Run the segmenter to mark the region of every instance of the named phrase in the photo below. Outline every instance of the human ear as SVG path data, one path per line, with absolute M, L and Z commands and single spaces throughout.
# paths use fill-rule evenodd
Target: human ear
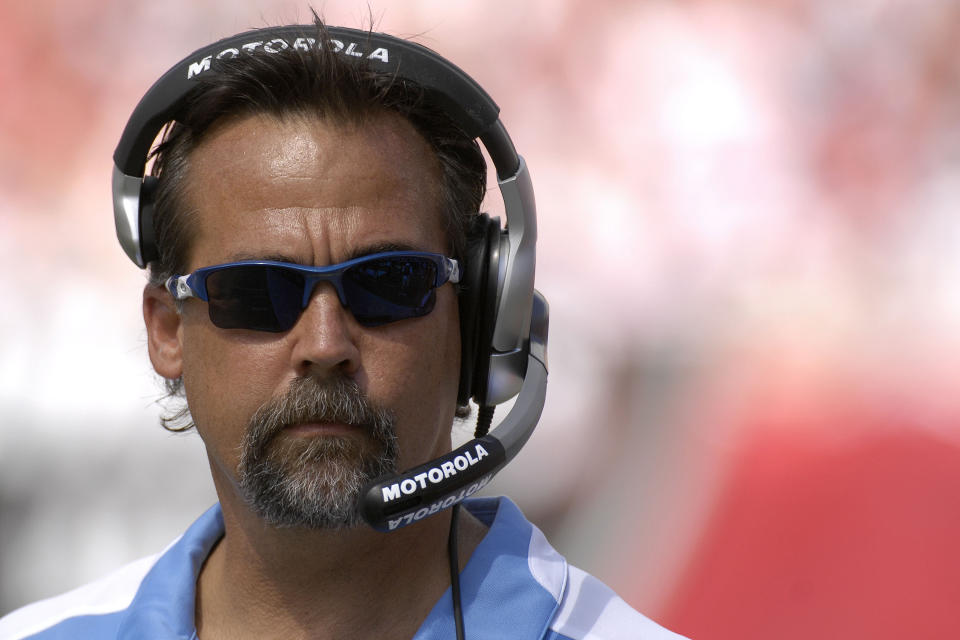
M 164 287 L 149 284 L 144 288 L 142 308 L 147 333 L 149 357 L 156 372 L 161 376 L 168 379 L 176 379 L 182 375 L 182 345 L 180 335 L 181 319 L 174 299 Z

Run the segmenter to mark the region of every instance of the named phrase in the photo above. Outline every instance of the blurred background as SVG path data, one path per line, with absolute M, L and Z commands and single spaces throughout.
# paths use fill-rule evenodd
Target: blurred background
M 960 366 L 960 215 L 960 5 L 952 0 L 725 0 L 329 1 L 317 6 L 331 24 L 375 28 L 418 40 L 468 70 L 492 95 L 533 176 L 539 209 L 538 286 L 551 301 L 550 386 L 544 417 L 532 440 L 491 490 L 511 495 L 570 560 L 601 577 L 634 606 L 662 624 L 696 639 L 952 637 L 960 623 L 960 403 L 953 389 Z M 148 362 L 139 308 L 144 276 L 129 263 L 114 239 L 110 190 L 111 154 L 130 111 L 148 86 L 177 60 L 201 45 L 248 28 L 309 20 L 309 6 L 301 2 L 206 0 L 40 0 L 0 3 L 0 532 L 0 613 L 79 585 L 137 557 L 158 551 L 215 499 L 201 443 L 195 435 L 169 435 L 157 423 L 163 391 Z

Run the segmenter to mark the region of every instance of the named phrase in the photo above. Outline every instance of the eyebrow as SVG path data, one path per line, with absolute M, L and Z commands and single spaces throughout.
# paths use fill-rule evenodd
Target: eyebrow
M 348 252 L 344 259 L 344 261 L 378 253 L 398 251 L 423 251 L 421 247 L 416 247 L 407 243 L 397 242 L 381 242 L 368 245 L 363 245 Z

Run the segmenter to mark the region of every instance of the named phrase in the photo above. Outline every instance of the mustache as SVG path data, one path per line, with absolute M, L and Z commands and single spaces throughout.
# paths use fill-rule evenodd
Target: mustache
M 265 403 L 251 416 L 242 448 L 243 456 L 254 462 L 262 458 L 271 440 L 286 427 L 304 423 L 339 423 L 364 428 L 378 441 L 393 437 L 395 419 L 391 411 L 376 405 L 366 396 L 354 380 L 344 377 L 321 380 L 313 377 L 300 377 L 294 379 L 284 394 Z

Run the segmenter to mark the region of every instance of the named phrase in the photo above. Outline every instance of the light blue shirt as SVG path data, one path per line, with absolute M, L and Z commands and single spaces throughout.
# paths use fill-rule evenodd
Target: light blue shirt
M 557 640 L 604 640 L 625 639 L 676 640 L 681 639 L 635 611 L 599 580 L 570 565 L 508 498 L 476 498 L 465 501 L 464 506 L 490 528 L 460 575 L 461 595 L 467 637 Z M 214 505 L 162 553 L 129 564 L 109 576 L 58 597 L 31 604 L 0 619 L 0 640 L 108 639 L 125 640 L 195 640 L 194 618 L 196 581 L 205 559 L 225 531 L 220 506 Z M 434 606 L 413 640 L 452 639 L 456 637 L 451 596 L 449 588 Z

